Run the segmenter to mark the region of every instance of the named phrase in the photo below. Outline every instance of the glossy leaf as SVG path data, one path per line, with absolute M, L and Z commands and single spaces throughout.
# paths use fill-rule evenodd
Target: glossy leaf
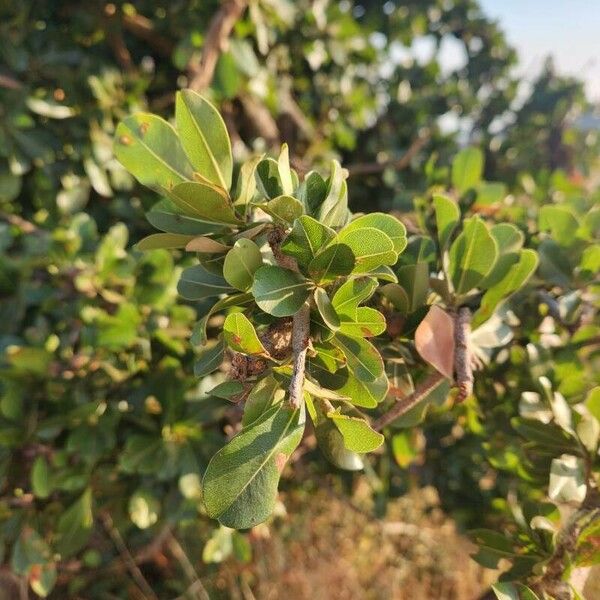
M 323 321 L 327 327 L 333 331 L 337 330 L 340 326 L 340 319 L 333 306 L 326 291 L 322 288 L 317 287 L 314 292 L 314 296 L 315 304 Z
M 303 215 L 304 209 L 302 203 L 294 197 L 287 195 L 283 195 L 274 198 L 265 203 L 259 204 L 257 206 L 274 218 L 276 222 L 280 222 L 287 225 L 294 223 L 294 221 Z
M 244 291 L 249 290 L 252 285 L 256 271 L 260 268 L 263 263 L 261 252 L 257 245 L 253 241 L 243 238 L 236 241 L 233 248 L 226 254 L 223 269 L 223 276 L 228 283 L 235 288 Z
M 351 273 L 355 267 L 356 262 L 355 257 L 350 247 L 342 243 L 333 243 L 320 253 L 309 263 L 308 268 L 309 273 L 314 280 L 318 283 L 332 281 L 338 277 L 347 275 Z
M 174 186 L 192 178 L 192 168 L 187 159 L 175 130 L 171 125 L 158 116 L 146 113 L 140 113 L 126 118 L 118 125 L 115 136 L 114 151 L 116 157 L 137 180 L 144 185 L 159 190 L 171 190 Z
M 349 337 L 338 332 L 333 338 L 332 342 L 344 353 L 348 362 L 348 369 L 360 380 L 366 382 L 370 382 L 374 381 L 383 374 L 383 361 L 378 351 L 371 343 L 364 339 Z
M 391 239 L 386 234 L 379 230 L 371 227 L 358 228 L 354 228 L 350 225 L 342 230 L 338 235 L 337 239 L 342 243 L 349 247 L 354 255 L 356 264 L 353 271 L 357 273 L 364 273 L 369 271 L 382 265 L 392 265 L 396 263 L 398 256 L 394 249 L 394 245 Z
M 280 383 L 271 375 L 257 381 L 244 402 L 244 411 L 242 417 L 242 425 L 245 427 L 259 418 L 274 404 L 282 400 L 284 393 Z
M 436 194 L 433 198 L 433 202 L 435 210 L 437 232 L 440 248 L 445 249 L 450 239 L 460 220 L 460 210 L 456 202 L 450 198 L 440 194 Z
M 496 241 L 499 252 L 498 258 L 491 271 L 479 284 L 481 288 L 488 289 L 496 284 L 505 277 L 512 265 L 518 262 L 520 251 L 522 247 L 524 239 L 523 233 L 514 225 L 507 223 L 495 224 L 489 231 Z
M 463 231 L 453 243 L 449 250 L 450 263 L 449 267 L 450 275 L 455 291 L 459 295 L 463 295 L 478 285 L 491 270 L 496 261 L 498 252 L 497 244 L 484 223 L 479 218 L 475 217 L 465 223 Z
M 309 283 L 298 273 L 276 266 L 262 266 L 254 273 L 254 282 L 252 286 L 252 292 L 259 307 L 265 312 L 277 317 L 290 316 L 296 313 L 308 298 L 309 292 Z
M 330 413 L 326 416 L 331 419 L 342 434 L 345 447 L 352 452 L 365 453 L 373 451 L 382 445 L 385 437 L 371 428 L 365 419 L 350 416 L 339 413 Z
M 177 127 L 181 143 L 194 169 L 207 179 L 224 190 L 228 191 L 231 185 L 233 163 L 231 146 L 228 133 L 224 122 L 218 110 L 204 98 L 192 90 L 183 90 L 177 93 L 175 111 Z
M 235 224 L 239 223 L 239 219 L 235 214 L 232 204 L 225 195 L 216 188 L 206 184 L 198 182 L 186 182 L 175 186 L 171 191 L 170 198 L 180 209 L 190 216 L 219 223 L 231 224 Z
M 480 324 L 492 316 L 497 307 L 513 293 L 520 289 L 529 279 L 535 271 L 538 265 L 538 258 L 536 252 L 529 249 L 524 249 L 520 253 L 518 262 L 512 265 L 504 277 L 492 287 L 486 291 L 481 301 L 480 307 L 473 317 L 473 326 Z
M 327 193 L 324 200 L 318 209 L 318 221 L 327 226 L 332 227 L 340 227 L 344 225 L 348 218 L 348 202 L 347 185 L 344 172 L 340 164 L 334 160 L 331 165 L 331 169 L 330 176 L 327 182 Z
M 332 301 L 333 306 L 339 314 L 353 314 L 361 303 L 369 299 L 374 293 L 377 288 L 377 282 L 374 278 L 365 276 L 360 278 L 350 279 L 340 286 L 333 296 Z
M 334 230 L 320 223 L 312 217 L 304 215 L 299 217 L 295 222 L 291 231 L 286 238 L 281 247 L 282 252 L 289 256 L 293 257 L 302 266 L 307 267 L 310 263 L 319 253 L 335 236 Z
M 353 337 L 372 337 L 382 334 L 386 329 L 386 321 L 384 315 L 375 309 L 368 307 L 358 307 L 353 313 L 340 313 L 340 324 L 339 329 L 341 333 Z
M 236 312 L 228 315 L 223 326 L 224 338 L 229 347 L 238 352 L 250 355 L 259 355 L 267 353 L 254 328 L 251 322 L 243 313 Z
M 379 230 L 386 234 L 392 241 L 394 250 L 398 255 L 405 249 L 407 244 L 406 229 L 403 223 L 391 215 L 379 212 L 374 212 L 359 217 L 353 220 L 344 228 L 343 232 L 349 232 L 355 230 L 360 230 L 366 228 L 374 228 Z

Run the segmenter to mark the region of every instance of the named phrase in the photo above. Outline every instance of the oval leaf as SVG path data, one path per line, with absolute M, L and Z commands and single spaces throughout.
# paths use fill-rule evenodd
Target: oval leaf
M 229 284 L 238 289 L 244 291 L 248 290 L 252 285 L 255 273 L 262 265 L 262 257 L 259 247 L 252 241 L 246 238 L 242 238 L 235 242 L 234 246 L 226 255 L 223 267 L 223 273 L 224 277 Z
M 250 528 L 264 521 L 271 513 L 275 505 L 280 474 L 287 460 L 300 441 L 304 427 L 304 419 L 299 410 L 293 410 L 281 403 L 268 410 L 254 422 L 244 428 L 211 459 L 203 478 L 203 496 L 208 516 L 218 519 L 223 525 L 237 529 Z
M 175 114 L 177 126 L 182 145 L 193 167 L 205 178 L 228 192 L 231 184 L 233 161 L 230 140 L 225 124 L 218 110 L 204 98 L 192 90 L 183 90 L 177 93 Z
M 214 222 L 230 224 L 236 224 L 241 223 L 235 213 L 232 205 L 226 196 L 216 188 L 204 183 L 196 182 L 185 182 L 175 186 L 171 191 L 170 198 L 182 211 L 191 216 Z
M 229 314 L 225 320 L 223 327 L 224 337 L 228 345 L 235 351 L 250 355 L 259 355 L 267 353 L 256 332 L 253 325 L 243 313 L 236 312 Z
M 308 298 L 309 292 L 309 283 L 298 273 L 276 266 L 262 266 L 255 272 L 252 292 L 259 307 L 265 312 L 277 317 L 290 316 L 296 313 Z

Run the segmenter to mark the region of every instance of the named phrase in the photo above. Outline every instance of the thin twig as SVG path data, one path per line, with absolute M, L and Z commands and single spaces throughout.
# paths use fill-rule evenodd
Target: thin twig
M 421 401 L 438 385 L 446 378 L 437 371 L 427 378 L 418 386 L 416 390 L 409 395 L 399 400 L 388 412 L 384 414 L 371 425 L 374 430 L 380 431 L 395 420 L 409 411 Z
M 307 300 L 293 317 L 291 339 L 293 361 L 292 374 L 289 389 L 289 402 L 292 407 L 297 409 L 302 405 L 307 351 L 309 346 L 310 330 L 310 305 Z M 268 241 L 277 263 L 282 267 L 297 272 L 299 271 L 297 263 L 293 258 L 282 253 L 281 246 L 286 236 L 285 231 L 279 227 L 275 227 L 269 234 Z
M 196 571 L 182 546 L 173 534 L 170 531 L 167 540 L 167 546 L 172 554 L 181 566 L 190 584 L 187 590 L 180 598 L 190 597 L 205 600 L 210 600 L 209 594 L 200 579 Z
M 22 89 L 23 85 L 20 81 L 9 75 L 0 73 L 0 88 L 10 89 L 15 90 Z
M 169 57 L 174 49 L 175 44 L 167 38 L 162 36 L 155 31 L 154 25 L 150 19 L 140 14 L 123 14 L 122 19 L 123 27 L 134 36 L 148 43 L 158 54 Z
M 473 391 L 473 376 L 470 343 L 469 343 L 471 331 L 471 310 L 467 307 L 461 307 L 458 311 L 455 320 L 455 348 L 454 367 L 457 387 L 459 391 L 457 397 L 459 403 L 469 397 Z
M 226 0 L 211 20 L 205 39 L 202 55 L 198 66 L 191 69 L 191 78 L 188 86 L 195 91 L 201 91 L 210 85 L 212 80 L 219 56 L 223 50 L 235 24 L 242 15 L 248 4 L 248 0 Z
M 396 170 L 402 170 L 408 167 L 412 159 L 426 144 L 430 136 L 430 132 L 427 131 L 415 138 L 405 153 L 398 159 L 381 162 L 371 163 L 357 163 L 347 167 L 350 176 L 374 174 L 380 173 L 389 168 Z
M 107 511 L 100 514 L 100 519 L 105 529 L 119 552 L 123 561 L 135 582 L 144 596 L 153 600 L 158 600 L 158 598 L 152 589 L 150 585 L 137 565 L 131 553 L 127 547 L 123 538 L 118 530 L 115 526 L 111 516 Z

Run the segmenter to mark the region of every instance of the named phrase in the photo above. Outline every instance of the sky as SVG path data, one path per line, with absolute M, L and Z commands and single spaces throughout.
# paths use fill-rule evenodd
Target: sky
M 484 12 L 490 17 L 498 20 L 510 44 L 517 49 L 520 59 L 518 73 L 529 79 L 535 78 L 546 56 L 553 55 L 558 72 L 576 76 L 585 81 L 588 96 L 592 101 L 600 102 L 600 0 L 479 0 Z

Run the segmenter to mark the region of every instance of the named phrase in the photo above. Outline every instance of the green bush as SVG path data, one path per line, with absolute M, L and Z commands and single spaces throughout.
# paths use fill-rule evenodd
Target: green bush
M 130 597 L 129 584 L 151 598 L 185 593 L 190 570 L 160 571 L 147 549 L 168 546 L 170 553 L 217 562 L 231 555 L 241 562 L 252 560 L 252 537 L 217 526 L 208 516 L 240 529 L 271 517 L 281 470 L 296 446 L 315 437 L 322 454 L 309 454 L 312 473 L 330 472 L 356 481 L 364 468 L 381 517 L 388 500 L 406 492 L 408 471 L 437 487 L 444 509 L 471 532 L 480 549 L 474 558 L 488 568 L 511 564 L 495 591 L 499 598 L 532 595 L 569 598 L 571 572 L 598 563 L 598 281 L 598 195 L 581 179 L 591 171 L 596 137 L 573 129 L 565 117 L 586 106 L 579 83 L 559 79 L 548 69 L 505 136 L 490 133 L 493 120 L 509 110 L 518 82 L 508 75 L 516 55 L 472 1 L 371 4 L 259 1 L 240 17 L 219 57 L 207 98 L 172 88 L 194 83 L 209 21 L 220 9 L 218 2 L 120 3 L 96 7 L 27 1 L 0 9 L 2 33 L 0 191 L 0 460 L 0 553 L 7 568 L 38 595 L 58 597 Z M 445 76 L 437 54 L 427 63 L 404 61 L 386 73 L 395 50 L 426 33 L 439 43 L 449 37 L 469 48 L 466 65 Z M 472 139 L 482 143 L 458 152 L 457 133 L 444 133 L 437 120 L 457 106 L 472 122 Z M 303 486 L 292 465 L 283 472 L 282 486 Z M 139 574 L 129 565 L 128 554 L 141 564 Z M 153 112 L 175 117 L 174 127 Z M 299 373 L 306 353 L 306 381 Z

